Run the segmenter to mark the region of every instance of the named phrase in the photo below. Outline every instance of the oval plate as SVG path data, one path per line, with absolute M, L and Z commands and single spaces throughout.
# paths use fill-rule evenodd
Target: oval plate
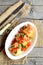
M 22 58 L 30 53 L 34 47 L 36 43 L 38 34 L 37 31 L 37 30 L 36 26 L 32 23 L 27 21 L 28 22 L 25 22 L 21 23 L 14 28 L 10 33 L 7 38 L 5 44 L 5 51 L 7 55 L 10 59 L 15 60 Z M 10 47 L 11 43 L 11 42 L 13 39 L 15 35 L 15 33 L 16 35 L 18 31 L 22 26 L 26 25 L 29 24 L 33 27 L 35 28 L 36 33 L 35 38 L 33 43 L 30 47 L 29 49 L 28 49 L 22 54 L 18 56 L 13 56 L 8 49 Z

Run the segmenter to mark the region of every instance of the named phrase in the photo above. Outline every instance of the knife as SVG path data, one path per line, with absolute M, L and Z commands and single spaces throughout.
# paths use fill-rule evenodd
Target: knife
M 14 4 L 7 9 L 0 17 L 0 24 L 9 16 L 14 12 L 14 10 L 18 8 L 23 2 L 21 0 L 19 1 L 15 4 Z
M 19 18 L 21 18 L 21 16 L 23 17 L 22 14 L 24 14 L 25 13 L 26 16 L 26 11 L 27 11 L 27 13 L 29 12 L 27 11 L 28 10 L 28 7 L 26 3 L 17 15 L 16 17 L 13 17 L 13 19 L 11 19 L 11 21 L 6 26 L 4 26 L 4 28 L 2 28 L 2 30 L 0 31 L 0 35 L 2 35 L 4 31 L 10 26 L 12 26 L 12 23 L 14 23 L 14 21 L 12 20 L 15 19 L 18 16 Z M 19 15 L 19 16 L 18 15 Z M 25 17 L 25 16 L 24 16 Z
M 19 7 L 15 9 L 16 10 L 12 12 L 5 20 L 0 23 L 0 27 L 3 23 L 4 25 L 4 21 L 5 23 L 8 18 L 9 20 L 9 16 L 10 18 L 12 14 L 16 14 L 24 5 L 26 3 L 22 3 Z
M 14 16 L 12 15 L 11 16 L 7 18 L 7 21 L 6 19 L 1 23 L 0 28 L 0 36 L 2 32 L 10 26 L 8 23 L 11 21 L 12 23 L 12 19 L 17 17 L 17 15 L 21 13 L 19 13 L 20 11 L 23 7 L 25 3 L 22 3 L 12 14 L 14 14 Z M 5 27 L 6 25 L 6 28 L 3 27 Z M 7 25 L 7 24 L 8 24 L 9 25 Z M 2 31 L 2 29 L 3 29 L 3 30 Z

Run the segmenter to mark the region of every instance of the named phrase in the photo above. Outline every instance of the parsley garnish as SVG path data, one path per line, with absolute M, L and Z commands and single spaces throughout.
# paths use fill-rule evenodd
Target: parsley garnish
M 16 54 L 17 52 L 18 51 L 13 52 Z
M 24 46 L 22 43 L 21 46 L 22 48 L 26 48 L 25 47 L 27 46 Z

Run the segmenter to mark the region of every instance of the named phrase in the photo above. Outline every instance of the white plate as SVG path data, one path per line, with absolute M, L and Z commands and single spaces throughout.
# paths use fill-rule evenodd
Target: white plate
M 15 60 L 22 58 L 30 53 L 34 47 L 36 43 L 38 34 L 37 31 L 37 30 L 36 26 L 32 23 L 27 21 L 28 22 L 24 22 L 18 25 L 11 31 L 6 40 L 5 45 L 5 51 L 7 55 L 10 59 Z M 35 28 L 36 33 L 34 41 L 32 45 L 32 47 L 31 45 L 29 49 L 28 49 L 22 54 L 18 56 L 13 56 L 8 49 L 11 44 L 11 42 L 13 39 L 15 35 L 16 33 L 17 35 L 18 30 L 23 26 L 27 24 L 29 24 Z

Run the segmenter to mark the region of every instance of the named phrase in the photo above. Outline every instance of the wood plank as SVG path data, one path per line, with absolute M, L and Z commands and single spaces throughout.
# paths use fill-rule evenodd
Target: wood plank
M 27 65 L 43 65 L 43 48 L 41 48 L 42 46 L 40 46 L 40 45 L 32 50 L 32 52 L 28 55 L 28 59 L 26 60 Z M 28 16 L 26 16 L 26 18 L 30 18 L 30 19 L 33 19 L 34 18 L 34 19 L 43 19 L 43 6 L 42 6 L 43 5 L 43 0 L 29 0 L 25 2 L 30 2 L 31 3 L 31 5 L 34 5 L 34 6 L 32 6 L 32 10 L 31 13 L 28 14 Z M 8 6 L 0 6 L 0 15 L 9 5 L 12 5 L 16 0 L 0 0 L 0 5 L 8 5 Z M 24 65 L 26 65 L 25 63 Z M 0 41 L 1 44 L 1 41 Z M 1 65 L 1 62 L 0 62 Z M 43 20 L 42 21 L 43 22 Z M 25 0 L 24 1 L 25 1 Z M 36 6 L 35 5 L 36 5 Z M 38 5 L 38 6 L 37 6 Z M 3 59 L 3 58 L 2 59 Z M 12 65 L 12 64 L 11 65 Z
M 26 17 L 29 18 L 39 19 L 43 19 L 43 6 L 32 6 L 32 8 L 30 12 Z
M 34 48 L 30 53 L 29 55 L 28 53 L 28 57 L 31 58 L 43 58 L 43 48 Z
M 32 5 L 43 5 L 43 0 L 22 0 L 23 2 L 27 2 L 31 4 Z M 17 1 L 19 0 L 0 0 L 0 5 L 11 5 Z
M 31 4 L 32 5 L 43 5 L 43 0 L 21 0 L 23 1 Z
M 27 58 L 26 62 L 27 64 L 25 65 L 43 65 L 43 58 Z
M 26 60 L 24 64 L 22 65 L 43 65 L 43 58 L 26 58 Z M 18 64 L 21 65 L 23 64 Z
M 0 5 L 11 5 L 17 1 L 19 0 L 0 0 Z
M 32 0 L 32 5 L 43 5 L 43 0 Z

